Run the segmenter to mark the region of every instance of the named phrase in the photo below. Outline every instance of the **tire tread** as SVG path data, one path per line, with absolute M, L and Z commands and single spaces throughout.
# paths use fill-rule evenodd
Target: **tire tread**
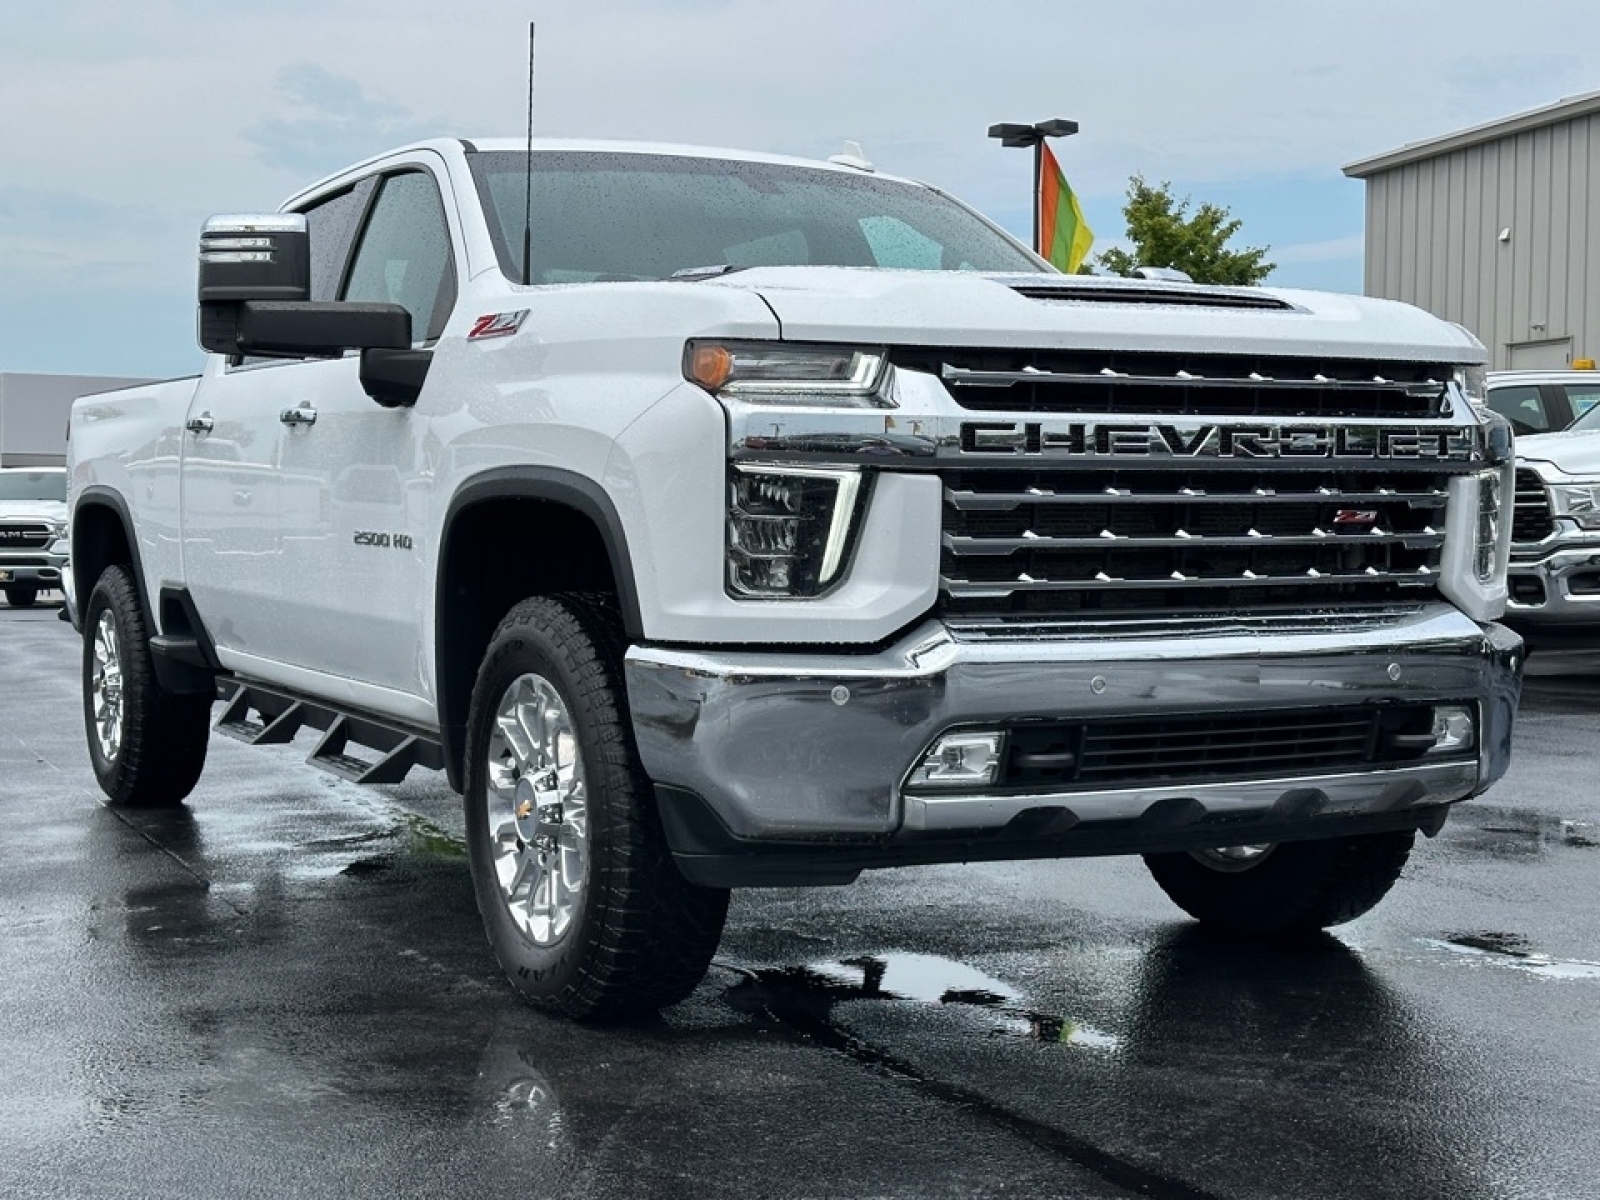
M 498 648 L 526 638 L 540 642 L 562 658 L 573 689 L 572 703 L 589 711 L 599 732 L 584 741 L 592 795 L 605 788 L 609 803 L 591 807 L 591 820 L 602 811 L 608 820 L 603 832 L 591 824 L 591 847 L 603 842 L 610 848 L 606 856 L 591 854 L 589 886 L 593 891 L 589 911 L 600 916 L 575 933 L 588 939 L 573 977 L 553 995 L 523 988 L 513 970 L 506 973 L 531 1003 L 582 1019 L 614 1018 L 658 1010 L 685 998 L 701 981 L 720 940 L 728 903 L 728 891 L 689 884 L 672 860 L 656 809 L 652 787 L 637 756 L 626 707 L 622 665 L 626 644 L 615 600 L 599 593 L 568 593 L 527 599 L 512 609 L 492 637 L 483 678 L 494 662 Z M 485 718 L 480 708 L 496 699 L 475 688 L 468 728 L 476 731 Z M 482 770 L 475 749 L 468 765 L 468 804 L 474 803 L 474 776 Z
M 1156 882 L 1176 905 L 1203 924 L 1238 933 L 1266 936 L 1293 936 L 1307 934 L 1355 919 L 1376 906 L 1399 878 L 1414 843 L 1415 833 L 1410 830 L 1279 844 L 1259 865 L 1242 872 L 1221 872 L 1206 866 L 1187 853 L 1148 854 L 1144 860 Z
M 159 684 L 149 647 L 149 636 L 136 585 L 129 569 L 116 564 L 105 569 L 91 594 L 84 621 L 83 676 L 85 723 L 91 761 L 98 780 L 113 807 L 156 808 L 177 806 L 192 792 L 203 770 L 210 733 L 211 696 L 168 693 Z M 95 632 L 101 611 L 111 611 L 117 630 L 123 677 L 123 731 L 117 760 L 109 763 L 101 754 L 94 728 L 90 686 Z

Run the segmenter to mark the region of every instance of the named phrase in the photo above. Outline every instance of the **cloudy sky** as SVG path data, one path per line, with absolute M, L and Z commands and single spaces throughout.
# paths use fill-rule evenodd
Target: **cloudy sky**
M 274 209 L 289 192 L 354 160 L 420 135 L 521 136 L 525 124 L 526 23 L 538 22 L 537 131 L 548 135 L 668 139 L 826 157 L 853 138 L 882 169 L 927 179 L 960 195 L 1026 238 L 1030 156 L 985 139 L 989 123 L 1074 117 L 1083 131 L 1057 147 L 1103 249 L 1122 235 L 1121 198 L 1132 173 L 1229 207 L 1244 222 L 1238 243 L 1270 246 L 1277 284 L 1360 291 L 1363 185 L 1340 175 L 1342 163 L 1600 88 L 1600 59 L 1584 48 L 1595 16 L 1593 0 L 1500 0 L 860 0 L 482 0 L 464 5 L 395 0 L 277 0 L 244 6 L 188 0 L 62 0 L 26 5 L 7 1 L 0 35 L 0 370 L 165 375 L 198 369 L 193 333 L 194 241 L 211 212 Z

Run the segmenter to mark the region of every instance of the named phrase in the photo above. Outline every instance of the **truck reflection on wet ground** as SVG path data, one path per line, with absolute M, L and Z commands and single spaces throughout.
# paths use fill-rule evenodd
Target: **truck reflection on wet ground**
M 1503 807 L 1479 801 L 1461 805 L 1452 812 L 1450 822 L 1452 848 L 1457 851 L 1498 858 L 1514 859 L 1540 856 L 1563 848 L 1585 850 L 1600 847 L 1600 823 L 1524 808 Z
M 968 965 L 934 955 L 905 953 L 870 955 L 802 966 L 750 969 L 722 964 L 745 975 L 744 980 L 726 993 L 727 1002 L 740 1013 L 764 1012 L 790 1025 L 825 1023 L 835 1005 L 862 1000 L 901 1001 L 932 1005 L 973 1018 L 976 1030 L 999 1035 L 1017 1035 L 1052 1044 L 1066 1044 L 1107 1051 L 1119 1048 L 1120 1038 L 1076 1022 L 1066 1015 L 1039 1011 L 1027 1006 L 1013 987 Z
M 907 1083 L 1069 1161 L 1114 1186 L 1160 1200 L 1203 1200 L 1214 1195 L 1171 1175 L 1139 1165 L 1133 1158 L 1119 1157 L 1051 1121 L 1037 1119 L 999 1103 L 994 1095 L 924 1070 L 884 1048 L 853 1035 L 834 1020 L 834 1008 L 860 1001 L 912 1002 L 937 1005 L 948 1011 L 972 1011 L 1011 1019 L 1000 1023 L 980 1022 L 979 1029 L 989 1034 L 1011 1032 L 1011 1020 L 1019 1020 L 1033 1040 L 1058 1044 L 1071 1025 L 1063 1016 L 1029 1010 L 1012 988 L 961 963 L 928 955 L 869 955 L 819 965 L 756 969 L 733 968 L 745 977 L 724 994 L 735 1011 L 768 1017 L 775 1025 L 819 1047 L 842 1052 L 860 1064 Z M 905 981 L 905 992 L 887 986 L 892 972 Z
M 1577 960 L 1560 960 L 1532 948 L 1528 939 L 1516 934 L 1477 933 L 1451 936 L 1445 939 L 1418 939 L 1423 945 L 1466 957 L 1473 961 L 1496 967 L 1508 968 L 1547 978 L 1575 980 L 1600 980 L 1600 962 Z
M 1182 926 L 1161 935 L 1135 960 L 1132 994 L 1110 1033 L 1030 1001 L 1011 986 L 962 962 L 921 954 L 872 954 L 786 967 L 738 968 L 743 978 L 726 992 L 727 1003 L 819 1048 L 831 1049 L 1025 1137 L 1114 1184 L 1146 1195 L 1191 1197 L 1214 1194 L 1339 1195 L 1353 1158 L 1382 1164 L 1384 1179 L 1364 1186 L 1363 1195 L 1481 1196 L 1479 1136 L 1464 1126 L 1458 1094 L 1481 1083 L 1444 1051 L 1449 1038 L 1397 997 L 1354 951 L 1330 934 L 1268 946 Z M 1030 1065 L 984 1048 L 1019 1036 L 1052 1053 Z M 1405 1104 L 1441 1118 L 1412 1127 L 1373 1118 L 1403 1096 Z M 899 1009 L 937 1013 L 940 1023 L 888 1017 Z M 1298 1158 L 1281 1154 L 1286 1145 L 1298 1146 Z M 1068 981 L 1037 979 L 1042 989 Z

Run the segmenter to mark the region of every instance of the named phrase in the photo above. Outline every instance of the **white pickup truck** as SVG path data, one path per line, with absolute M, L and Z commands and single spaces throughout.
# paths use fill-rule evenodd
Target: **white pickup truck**
M 58 588 L 66 559 L 66 474 L 60 467 L 0 468 L 0 590 L 13 608 L 33 605 L 40 591 Z
M 82 399 L 71 424 L 71 615 L 84 634 L 84 702 L 92 764 L 115 805 L 178 804 L 199 780 L 216 699 L 221 732 L 269 744 L 319 729 L 312 761 L 358 781 L 393 782 L 415 765 L 442 768 L 464 797 L 471 870 L 488 936 L 513 985 L 533 1002 L 579 1017 L 674 1003 L 697 985 L 717 944 L 731 886 L 846 884 L 865 868 L 1137 852 L 1175 902 L 1199 920 L 1265 935 L 1311 930 L 1358 916 L 1394 883 L 1414 841 L 1506 770 L 1522 643 L 1502 626 L 1513 471 L 1507 424 L 1480 408 L 1482 348 L 1459 329 L 1406 306 L 1344 296 L 1062 276 L 984 218 L 933 188 L 847 164 L 629 143 L 434 140 L 365 161 L 292 197 L 276 215 L 214 218 L 200 238 L 202 376 Z
M 1510 603 L 1505 618 L 1535 646 L 1587 648 L 1600 645 L 1600 406 L 1591 407 L 1564 431 L 1518 436 L 1514 519 L 1508 582 Z

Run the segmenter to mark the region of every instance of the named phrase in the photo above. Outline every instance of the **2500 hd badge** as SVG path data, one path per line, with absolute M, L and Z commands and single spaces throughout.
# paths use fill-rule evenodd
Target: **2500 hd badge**
M 353 536 L 353 544 L 368 546 L 409 550 L 413 548 L 413 538 L 410 534 L 356 530 Z

